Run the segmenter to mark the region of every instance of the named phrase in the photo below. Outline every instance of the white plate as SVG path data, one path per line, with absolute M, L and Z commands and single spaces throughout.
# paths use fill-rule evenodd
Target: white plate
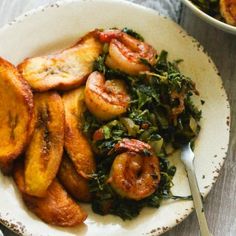
M 196 15 L 204 20 L 208 23 L 226 32 L 228 32 L 236 35 L 236 26 L 233 26 L 216 19 L 213 17 L 212 17 L 201 10 L 194 4 L 189 0 L 182 0 L 182 2 L 188 6 Z
M 135 30 L 145 36 L 146 40 L 156 47 L 158 51 L 165 48 L 169 53 L 171 59 L 184 59 L 181 69 L 186 75 L 191 76 L 196 83 L 202 98 L 206 102 L 203 108 L 202 130 L 196 144 L 196 159 L 195 163 L 197 176 L 202 194 L 206 196 L 216 180 L 226 155 L 229 137 L 229 119 L 230 111 L 229 106 L 222 82 L 214 65 L 210 58 L 203 52 L 203 48 L 194 39 L 189 36 L 176 24 L 170 20 L 162 17 L 155 11 L 124 1 L 111 1 L 107 0 L 101 1 L 90 0 L 84 1 L 65 1 L 29 12 L 0 30 L 0 55 L 16 64 L 20 62 L 26 57 L 44 54 L 57 49 L 72 45 L 83 34 L 95 28 L 102 28 L 117 27 L 122 28 L 126 26 Z M 190 214 L 193 206 L 192 201 L 164 201 L 159 209 L 144 209 L 136 219 L 124 222 L 120 218 L 112 216 L 100 216 L 93 213 L 89 206 L 84 207 L 89 211 L 89 216 L 84 225 L 74 228 L 60 228 L 47 225 L 40 220 L 26 209 L 16 188 L 11 179 L 0 175 L 0 219 L 8 227 L 24 235 L 73 236 L 71 235 L 91 236 L 150 235 L 158 235 L 166 231 L 180 222 Z M 189 194 L 189 189 L 186 174 L 177 154 L 172 160 L 177 165 L 177 173 L 174 179 L 173 193 L 184 196 Z

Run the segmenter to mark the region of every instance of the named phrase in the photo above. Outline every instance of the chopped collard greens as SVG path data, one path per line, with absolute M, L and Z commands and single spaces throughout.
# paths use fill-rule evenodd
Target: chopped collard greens
M 118 78 L 124 80 L 127 85 L 128 91 L 131 97 L 131 101 L 127 113 L 110 121 L 103 121 L 96 118 L 88 111 L 85 112 L 83 130 L 90 142 L 96 155 L 97 171 L 91 177 L 89 184 L 90 190 L 93 195 L 92 206 L 93 211 L 101 215 L 112 214 L 119 216 L 124 220 L 131 219 L 139 214 L 140 210 L 145 206 L 158 208 L 163 199 L 180 199 L 182 198 L 171 194 L 172 181 L 176 171 L 175 167 L 170 165 L 168 159 L 168 146 L 171 146 L 173 150 L 180 148 L 183 144 L 193 141 L 199 133 L 200 129 L 199 122 L 201 118 L 201 112 L 194 104 L 192 100 L 193 95 L 199 95 L 194 83 L 190 78 L 185 76 L 179 71 L 178 66 L 181 60 L 170 62 L 166 51 L 160 51 L 156 65 L 152 66 L 144 59 L 140 58 L 141 62 L 149 66 L 150 70 L 137 76 L 130 76 L 118 70 L 108 68 L 105 64 L 105 59 L 107 55 L 107 45 L 104 45 L 104 49 L 103 54 L 98 57 L 94 64 L 93 70 L 101 72 L 105 75 L 106 80 L 113 78 Z M 151 145 L 156 155 L 160 158 L 161 180 L 156 191 L 148 197 L 139 201 L 123 198 L 114 191 L 108 182 L 111 166 L 115 158 L 115 154 L 109 151 L 123 138 L 137 139 L 142 141 Z M 125 28 L 123 31 L 143 41 L 143 37 L 131 30 Z M 182 199 L 190 199 L 190 196 Z

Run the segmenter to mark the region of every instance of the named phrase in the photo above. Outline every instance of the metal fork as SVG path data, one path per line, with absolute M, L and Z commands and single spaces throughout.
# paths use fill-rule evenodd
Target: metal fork
M 188 175 L 189 183 L 193 199 L 193 201 L 197 216 L 199 224 L 201 236 L 212 236 L 212 235 L 209 230 L 207 222 L 204 211 L 203 206 L 202 200 L 197 181 L 195 173 L 194 162 L 194 154 L 192 150 L 191 151 L 190 143 L 187 144 L 182 147 L 181 158 L 181 159 L 185 166 Z

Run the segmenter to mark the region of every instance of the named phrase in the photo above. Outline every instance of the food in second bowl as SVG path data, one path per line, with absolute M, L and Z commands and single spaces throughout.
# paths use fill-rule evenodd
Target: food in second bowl
M 201 10 L 213 17 L 226 23 L 231 25 L 236 26 L 236 0 L 191 0 L 194 4 L 198 6 Z
M 220 0 L 220 10 L 221 14 L 227 23 L 232 25 L 236 26 L 236 0 Z

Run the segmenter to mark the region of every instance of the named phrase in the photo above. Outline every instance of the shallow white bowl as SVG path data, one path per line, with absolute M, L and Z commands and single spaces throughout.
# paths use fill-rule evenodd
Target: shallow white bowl
M 183 3 L 187 6 L 199 17 L 208 23 L 224 31 L 229 33 L 234 34 L 236 35 L 236 26 L 233 26 L 225 23 L 210 16 L 201 10 L 193 3 L 189 0 L 182 0 Z
M 185 60 L 181 65 L 181 70 L 195 81 L 201 97 L 206 103 L 202 106 L 203 118 L 201 122 L 202 129 L 196 144 L 195 152 L 196 156 L 195 167 L 201 193 L 206 197 L 217 178 L 226 156 L 229 138 L 229 118 L 230 112 L 228 100 L 219 75 L 212 61 L 204 52 L 203 48 L 178 25 L 170 20 L 162 17 L 155 11 L 129 2 L 118 0 L 76 0 L 65 0 L 58 3 L 31 11 L 18 18 L 13 22 L 0 29 L 0 55 L 15 64 L 20 63 L 24 58 L 48 53 L 55 50 L 64 48 L 74 44 L 80 36 L 95 28 L 124 27 L 129 27 L 143 35 L 147 41 L 155 47 L 159 53 L 163 48 L 169 52 L 170 60 L 181 58 Z M 44 223 L 33 214 L 27 210 L 16 187 L 11 179 L 0 174 L 0 221 L 13 230 L 23 235 L 44 236 L 119 236 L 123 235 L 130 236 L 139 236 L 143 235 L 156 236 L 168 230 L 186 218 L 193 210 L 193 201 L 163 201 L 159 209 L 145 208 L 138 217 L 130 221 L 123 221 L 119 218 L 114 216 L 100 216 L 93 213 L 88 205 L 84 206 L 90 215 L 83 225 L 73 228 L 61 228 L 48 225 Z M 170 158 L 177 168 L 173 190 L 174 194 L 185 196 L 190 194 L 186 173 L 179 157 L 179 153 Z

